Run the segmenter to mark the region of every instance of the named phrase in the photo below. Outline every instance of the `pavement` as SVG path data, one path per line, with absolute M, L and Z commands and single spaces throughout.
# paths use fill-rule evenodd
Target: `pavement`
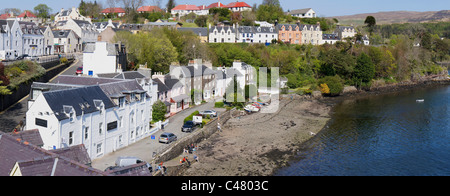
M 159 131 L 154 134 L 155 138 L 153 141 L 150 136 L 145 138 L 137 142 L 116 151 L 108 154 L 98 159 L 92 160 L 91 167 L 104 171 L 107 167 L 115 165 L 115 160 L 119 157 L 124 156 L 128 156 L 137 157 L 149 163 L 151 163 L 153 159 L 153 152 L 156 152 L 172 144 L 168 144 L 158 143 L 158 136 L 164 132 L 170 132 L 175 134 L 179 140 L 192 133 L 187 133 L 181 132 L 181 128 L 184 123 L 184 119 L 196 110 L 201 111 L 215 108 L 214 107 L 214 102 L 209 102 L 201 105 L 189 108 L 184 110 L 169 118 L 169 123 L 164 129 Z M 193 160 L 191 154 L 190 156 L 190 160 Z M 220 116 L 220 112 L 218 111 L 218 112 Z

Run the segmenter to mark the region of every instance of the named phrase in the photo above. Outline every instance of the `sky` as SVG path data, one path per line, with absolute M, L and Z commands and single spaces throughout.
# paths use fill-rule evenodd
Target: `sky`
M 373 13 L 383 11 L 431 11 L 450 10 L 450 0 L 384 0 L 304 0 L 279 0 L 284 11 L 296 9 L 308 8 L 312 8 L 319 17 L 327 17 L 368 13 Z M 68 9 L 72 7 L 77 7 L 82 0 L 0 0 L 0 10 L 7 8 L 18 8 L 22 10 L 33 10 L 35 6 L 41 3 L 46 4 L 53 9 L 52 13 L 58 12 L 61 8 Z M 219 0 L 174 0 L 178 4 L 208 5 L 216 2 Z M 263 0 L 239 0 L 245 2 L 251 6 L 255 4 L 261 4 Z M 236 1 L 237 0 L 221 0 L 221 3 L 226 4 Z M 107 5 L 106 0 L 98 0 L 96 1 L 101 2 L 106 9 Z M 155 0 L 146 0 L 146 5 L 151 5 Z M 165 7 L 168 0 L 161 0 L 162 7 Z M 95 0 L 84 0 L 86 2 L 93 1 Z

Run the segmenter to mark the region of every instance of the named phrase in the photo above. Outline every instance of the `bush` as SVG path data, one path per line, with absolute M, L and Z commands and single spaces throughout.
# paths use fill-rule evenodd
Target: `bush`
M 186 123 L 188 121 L 192 121 L 193 120 L 193 116 L 197 115 L 198 113 L 199 115 L 199 111 L 196 111 L 194 112 L 190 115 L 184 119 L 184 123 Z
M 337 75 L 335 76 L 327 76 L 319 80 L 319 84 L 326 84 L 326 85 L 329 89 L 329 94 L 326 94 L 332 96 L 336 96 L 340 94 L 343 90 L 344 87 L 342 79 Z
M 216 102 L 215 104 L 215 108 L 224 108 L 224 102 Z
M 60 63 L 63 64 L 68 63 L 68 59 L 64 57 L 60 59 Z
M 330 94 L 330 90 L 327 84 L 320 84 L 320 89 L 323 95 L 324 94 Z

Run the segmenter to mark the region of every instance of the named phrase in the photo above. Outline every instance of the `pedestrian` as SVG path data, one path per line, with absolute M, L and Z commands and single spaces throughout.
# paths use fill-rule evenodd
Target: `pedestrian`
M 219 122 L 218 121 L 217 126 L 218 130 L 221 132 L 222 132 L 221 127 Z
M 199 162 L 198 157 L 197 155 L 194 155 L 194 160 L 197 162 Z

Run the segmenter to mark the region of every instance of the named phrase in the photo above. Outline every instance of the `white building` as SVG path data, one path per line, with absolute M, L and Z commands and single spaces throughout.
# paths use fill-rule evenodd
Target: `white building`
M 0 59 L 4 59 L 13 60 L 23 54 L 23 33 L 21 29 L 21 27 L 18 20 L 14 18 L 9 18 L 11 19 L 4 20 L 0 20 Z
M 51 26 L 46 26 L 48 27 L 41 28 L 41 31 L 44 36 L 44 46 L 43 44 L 44 50 L 44 55 L 53 55 L 54 53 L 54 36 L 52 31 L 50 27 Z
M 305 18 L 313 18 L 317 17 L 316 14 L 316 12 L 311 8 L 305 8 L 307 9 L 303 9 L 293 10 L 286 13 L 287 14 L 288 14 L 294 17 Z
M 302 44 L 306 44 L 319 45 L 322 43 L 323 33 L 320 27 L 320 26 L 319 22 L 317 25 L 313 25 L 303 24 L 301 25 L 302 39 Z
M 56 25 L 56 29 L 61 30 L 70 30 L 74 31 L 76 35 L 80 37 L 81 39 L 82 44 L 84 45 L 88 43 L 94 43 L 97 41 L 99 33 L 96 26 L 94 25 L 89 21 L 79 20 L 75 20 L 71 18 L 67 19 L 69 20 L 63 21 L 59 21 Z
M 322 43 L 320 44 L 334 44 L 338 41 L 340 41 L 340 40 L 337 34 L 323 34 L 322 39 Z
M 267 45 L 268 44 L 272 43 L 272 40 L 278 40 L 278 31 L 275 27 L 271 26 L 273 27 L 255 27 L 256 30 L 255 33 L 254 43 L 262 43 Z
M 70 19 L 77 20 L 87 21 L 91 22 L 91 20 L 89 17 L 85 17 L 81 15 L 78 8 L 73 7 L 69 10 L 65 10 L 62 8 L 60 12 L 55 15 L 55 23 L 57 23 L 61 21 L 66 21 Z
M 43 149 L 57 149 L 75 145 L 84 144 L 91 159 L 95 159 L 129 145 L 153 134 L 155 130 L 148 126 L 151 120 L 151 111 L 150 98 L 145 90 L 134 80 L 103 79 L 98 78 L 69 76 L 57 77 L 58 84 L 45 84 L 48 85 L 63 86 L 64 83 L 76 83 L 71 85 L 67 84 L 65 89 L 48 91 L 39 93 L 33 92 L 40 89 L 34 87 L 32 92 L 34 100 L 27 112 L 26 120 L 27 128 L 38 128 L 44 143 Z M 44 91 L 49 89 L 41 88 Z
M 123 53 L 124 49 L 115 44 L 113 44 L 106 42 L 97 42 L 94 44 L 87 44 L 83 53 L 83 74 L 91 76 L 97 76 L 98 74 L 113 73 L 120 73 L 124 71 L 126 65 L 122 63 L 126 57 Z
M 210 10 L 206 9 L 206 6 L 200 6 L 184 4 L 183 5 L 179 5 L 173 8 L 171 11 L 172 16 L 176 16 L 180 17 L 193 13 L 197 15 L 208 15 Z
M 337 34 L 341 41 L 348 37 L 354 37 L 356 34 L 357 33 L 354 27 L 352 26 L 337 26 L 334 33 Z
M 237 29 L 236 29 L 234 24 L 233 27 L 227 27 L 213 26 L 212 28 L 210 24 L 209 31 L 209 43 L 235 43 L 236 41 L 236 33 Z
M 24 22 L 20 21 L 19 24 L 22 31 L 23 47 L 23 54 L 26 54 L 30 56 L 35 57 L 43 56 L 44 52 L 44 36 L 39 28 L 35 23 L 31 22 Z M 16 41 L 16 42 L 12 44 L 17 44 L 20 42 Z
M 77 52 L 81 51 L 82 48 L 81 39 L 78 35 L 76 35 L 74 31 L 70 30 L 54 30 L 53 32 L 52 30 L 53 38 L 54 48 L 56 53 L 70 53 Z
M 252 7 L 246 3 L 245 2 L 241 2 L 238 1 L 230 3 L 227 5 L 226 6 L 229 10 L 233 12 L 237 12 L 252 11 Z

